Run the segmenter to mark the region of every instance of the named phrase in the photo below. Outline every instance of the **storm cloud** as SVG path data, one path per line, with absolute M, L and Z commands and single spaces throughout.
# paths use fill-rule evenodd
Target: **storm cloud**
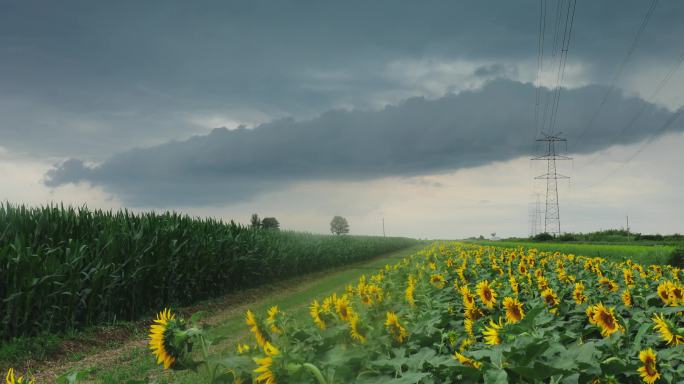
M 295 182 L 310 180 L 349 180 L 372 179 L 390 176 L 413 176 L 451 171 L 534 154 L 534 105 L 535 87 L 529 84 L 500 79 L 487 83 L 482 89 L 446 95 L 436 99 L 414 98 L 378 111 L 348 110 L 332 110 L 310 120 L 281 119 L 252 128 L 214 129 L 211 133 L 147 148 L 140 148 L 120 153 L 95 166 L 88 166 L 79 160 L 71 159 L 48 172 L 45 183 L 50 186 L 84 182 L 103 187 L 133 206 L 200 205 L 224 204 L 248 199 L 265 192 L 276 192 Z M 557 128 L 569 138 L 569 152 L 574 153 L 590 153 L 615 144 L 635 143 L 654 134 L 682 130 L 681 121 L 661 129 L 673 113 L 646 101 L 617 92 L 605 106 L 597 123 L 601 127 L 579 136 L 607 89 L 600 85 L 562 91 L 562 103 L 558 113 L 562 122 Z M 635 124 L 629 124 L 638 110 L 644 110 Z M 551 91 L 543 89 L 542 99 Z

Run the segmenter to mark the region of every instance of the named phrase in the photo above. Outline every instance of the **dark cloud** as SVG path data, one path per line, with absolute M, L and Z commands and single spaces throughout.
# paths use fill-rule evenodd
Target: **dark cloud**
M 124 0 L 115 2 L 11 0 L 0 3 L 0 129 L 4 145 L 42 155 L 75 155 L 96 158 L 141 144 L 147 145 L 197 134 L 198 127 L 186 121 L 187 114 L 205 115 L 222 114 L 240 122 L 255 122 L 253 110 L 271 117 L 294 116 L 301 119 L 344 104 L 364 108 L 374 94 L 419 95 L 415 90 L 403 88 L 396 80 L 383 77 L 389 63 L 404 60 L 466 60 L 499 63 L 479 70 L 481 75 L 510 76 L 509 67 L 521 62 L 536 63 L 538 1 L 423 1 L 419 2 L 373 1 L 205 1 L 201 2 Z M 581 63 L 589 82 L 609 82 L 650 4 L 640 0 L 587 1 L 578 3 L 569 64 Z M 680 54 L 680 36 L 684 36 L 684 2 L 661 0 L 624 76 L 632 76 L 647 65 L 646 60 L 668 63 Z M 553 2 L 549 2 L 548 42 L 553 41 Z M 344 73 L 342 79 L 331 80 L 337 73 Z
M 81 181 L 100 186 L 122 198 L 127 204 L 149 206 L 221 204 L 245 200 L 257 194 L 275 192 L 293 182 L 308 180 L 354 180 L 393 176 L 415 176 L 477 166 L 531 154 L 534 135 L 533 104 L 535 90 L 532 85 L 506 80 L 495 80 L 480 90 L 447 95 L 438 99 L 413 98 L 379 111 L 332 110 L 310 120 L 281 119 L 249 129 L 241 128 L 236 130 L 216 129 L 209 134 L 153 147 L 131 150 L 112 157 L 98 166 L 88 167 L 77 160 L 70 160 L 48 173 L 46 183 L 52 186 Z M 567 133 L 571 153 L 589 153 L 613 144 L 634 143 L 655 132 L 672 113 L 634 97 L 629 97 L 617 92 L 604 107 L 594 130 L 590 131 L 578 142 L 578 136 L 606 91 L 605 87 L 591 86 L 563 91 L 559 119 L 563 124 L 556 128 Z M 642 107 L 646 107 L 638 123 L 621 135 L 623 128 Z M 668 129 L 682 131 L 682 123 L 676 123 Z M 542 100 L 549 94 L 544 90 Z

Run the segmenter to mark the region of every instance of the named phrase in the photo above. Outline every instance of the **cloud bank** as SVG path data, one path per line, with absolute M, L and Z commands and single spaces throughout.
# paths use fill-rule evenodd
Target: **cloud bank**
M 89 166 L 76 159 L 68 160 L 47 173 L 45 183 L 54 187 L 70 183 L 86 182 L 103 188 L 132 206 L 216 205 L 247 200 L 264 192 L 278 191 L 294 182 L 312 180 L 365 180 L 393 176 L 409 176 L 452 171 L 533 154 L 535 88 L 529 84 L 500 79 L 489 83 L 479 90 L 450 94 L 438 99 L 413 98 L 378 111 L 332 110 L 310 120 L 281 119 L 250 129 L 215 129 L 208 134 L 147 148 L 140 148 L 120 153 L 95 166 Z M 559 113 L 560 129 L 570 139 L 569 148 L 572 153 L 590 153 L 615 144 L 635 143 L 656 132 L 671 115 L 670 111 L 648 103 L 637 97 L 617 93 L 604 108 L 594 130 L 579 139 L 578 132 L 582 131 L 606 89 L 599 85 L 563 91 Z M 640 108 L 646 108 L 639 121 L 623 134 L 618 136 Z M 662 132 L 683 131 L 681 121 Z

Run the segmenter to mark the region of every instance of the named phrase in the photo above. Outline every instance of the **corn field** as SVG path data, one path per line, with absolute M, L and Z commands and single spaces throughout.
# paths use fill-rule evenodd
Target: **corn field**
M 196 219 L 176 213 L 149 213 L 137 214 L 127 211 L 105 211 L 59 206 L 33 208 L 3 204 L 0 210 L 0 339 L 50 332 L 60 332 L 89 325 L 136 319 L 164 305 L 183 305 L 260 284 L 362 260 L 411 245 L 413 240 L 401 238 L 320 235 L 252 229 L 232 222 L 228 223 L 212 219 Z

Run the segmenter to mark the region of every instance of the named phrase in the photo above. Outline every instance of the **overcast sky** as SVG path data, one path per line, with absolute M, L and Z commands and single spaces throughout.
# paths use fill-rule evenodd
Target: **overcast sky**
M 547 189 L 533 177 L 546 172 L 545 164 L 528 160 L 542 153 L 539 130 L 561 132 L 569 141 L 559 149 L 575 159 L 558 165 L 560 172 L 572 178 L 559 184 L 562 230 L 581 231 L 622 227 L 628 213 L 633 230 L 643 232 L 684 232 L 684 178 L 680 177 L 684 154 L 684 118 L 677 112 L 684 103 L 684 68 L 679 68 L 684 55 L 684 3 L 675 0 L 645 1 L 577 1 L 573 20 L 568 1 L 547 0 L 541 73 L 539 69 L 540 1 L 259 1 L 241 2 L 119 1 L 115 2 L 0 0 L 0 199 L 16 203 L 39 204 L 62 202 L 100 208 L 167 209 L 246 222 L 252 212 L 277 217 L 284 228 L 326 233 L 332 215 L 347 216 L 353 234 L 379 234 L 384 216 L 388 234 L 435 238 L 456 238 L 495 232 L 502 236 L 527 235 L 530 204 Z M 563 36 L 570 36 L 560 90 L 556 93 Z M 555 119 L 551 117 L 556 96 L 559 103 Z

